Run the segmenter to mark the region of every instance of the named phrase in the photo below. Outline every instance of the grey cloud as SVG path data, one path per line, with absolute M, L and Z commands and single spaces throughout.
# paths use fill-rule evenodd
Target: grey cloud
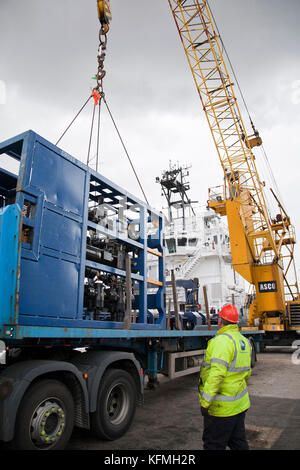
M 154 179 L 167 164 L 170 158 L 193 164 L 193 199 L 206 198 L 208 185 L 220 184 L 222 179 L 217 157 L 197 93 L 169 7 L 167 0 L 111 0 L 113 16 L 108 42 L 105 66 L 107 73 L 104 84 L 107 99 L 137 166 L 147 194 L 153 192 L 153 200 L 159 200 L 157 186 L 153 189 Z M 0 0 L 0 80 L 5 81 L 9 99 L 5 105 L 0 105 L 0 141 L 30 127 L 43 133 L 45 137 L 54 140 L 69 122 L 89 94 L 94 82 L 91 78 L 97 70 L 98 24 L 95 0 Z M 292 174 L 299 175 L 299 167 L 289 170 L 289 162 L 297 162 L 300 149 L 297 139 L 290 141 L 289 129 L 299 127 L 299 103 L 292 102 L 293 83 L 300 79 L 299 62 L 299 30 L 300 4 L 297 0 L 265 0 L 209 0 L 252 115 L 262 135 L 266 134 L 266 150 L 271 149 L 270 162 L 280 179 L 280 188 L 285 198 L 292 201 L 295 196 L 291 189 Z M 103 154 L 103 170 L 110 177 L 118 179 L 118 183 L 139 194 L 139 190 L 130 174 L 125 160 L 123 173 L 114 171 L 111 161 L 120 161 L 122 150 L 118 144 L 112 149 L 110 140 L 103 140 L 108 152 Z M 62 145 L 74 149 L 73 155 L 85 159 L 85 133 L 88 128 L 88 112 L 70 137 Z M 173 115 L 172 128 L 163 127 L 160 116 Z M 285 142 L 285 164 L 282 163 L 282 149 L 276 145 L 276 139 Z M 300 219 L 297 212 L 291 217 L 300 231 Z M 192 127 L 193 122 L 199 124 L 199 131 Z M 287 204 L 294 211 L 294 203 Z M 280 136 L 275 132 L 280 125 Z

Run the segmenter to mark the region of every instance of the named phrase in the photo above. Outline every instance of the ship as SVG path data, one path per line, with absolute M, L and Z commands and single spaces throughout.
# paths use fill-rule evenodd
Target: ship
M 169 169 L 162 172 L 161 176 L 156 178 L 156 182 L 160 184 L 163 197 L 168 206 L 162 208 L 165 218 L 164 234 L 165 238 L 165 260 L 166 302 L 167 308 L 173 315 L 177 306 L 181 320 L 185 320 L 185 327 L 192 328 L 209 323 L 216 324 L 219 310 L 226 304 L 230 303 L 235 305 L 239 312 L 241 325 L 246 323 L 246 308 L 248 296 L 247 287 L 243 278 L 233 269 L 229 237 L 227 224 L 221 216 L 206 206 L 190 199 L 190 187 L 189 178 L 191 166 L 169 163 Z M 155 261 L 148 263 L 149 276 L 155 279 Z M 176 285 L 176 296 L 174 299 L 174 281 Z M 192 316 L 187 313 L 193 312 Z

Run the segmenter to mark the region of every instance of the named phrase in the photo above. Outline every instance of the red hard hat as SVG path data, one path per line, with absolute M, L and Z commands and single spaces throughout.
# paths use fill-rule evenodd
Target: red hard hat
M 239 314 L 237 309 L 234 305 L 228 304 L 221 309 L 219 313 L 218 313 L 220 317 L 232 323 L 238 323 L 239 321 Z

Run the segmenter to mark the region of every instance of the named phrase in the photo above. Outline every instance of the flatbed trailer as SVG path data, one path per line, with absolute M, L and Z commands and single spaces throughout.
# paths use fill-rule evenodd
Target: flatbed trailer
M 15 448 L 44 450 L 64 449 L 75 426 L 90 430 L 100 438 L 112 440 L 122 436 L 132 423 L 137 403 L 142 403 L 145 377 L 148 387 L 155 388 L 159 372 L 173 377 L 199 371 L 201 357 L 209 339 L 216 335 L 216 329 L 208 330 L 205 326 L 192 330 L 168 330 L 165 300 L 163 215 L 104 177 L 32 131 L 28 131 L 0 144 L 0 158 L 6 160 L 12 158 L 19 163 L 18 176 L 3 168 L 0 172 L 0 440 L 12 443 Z M 252 344 L 254 366 L 255 353 L 263 332 L 256 329 L 242 331 Z M 157 260 L 156 276 L 150 277 L 147 267 L 149 256 Z

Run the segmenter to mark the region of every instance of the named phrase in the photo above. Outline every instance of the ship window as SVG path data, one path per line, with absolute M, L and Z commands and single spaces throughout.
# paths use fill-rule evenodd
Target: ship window
M 187 246 L 187 238 L 178 238 L 178 246 Z
M 176 240 L 173 238 L 169 238 L 171 239 L 167 239 L 166 241 L 169 253 L 172 254 L 170 253 L 175 253 L 176 251 Z
M 214 240 L 215 244 L 218 244 L 218 237 L 216 236 L 214 236 Z
M 189 241 L 189 246 L 196 246 L 198 241 L 198 239 L 196 238 L 190 238 Z

